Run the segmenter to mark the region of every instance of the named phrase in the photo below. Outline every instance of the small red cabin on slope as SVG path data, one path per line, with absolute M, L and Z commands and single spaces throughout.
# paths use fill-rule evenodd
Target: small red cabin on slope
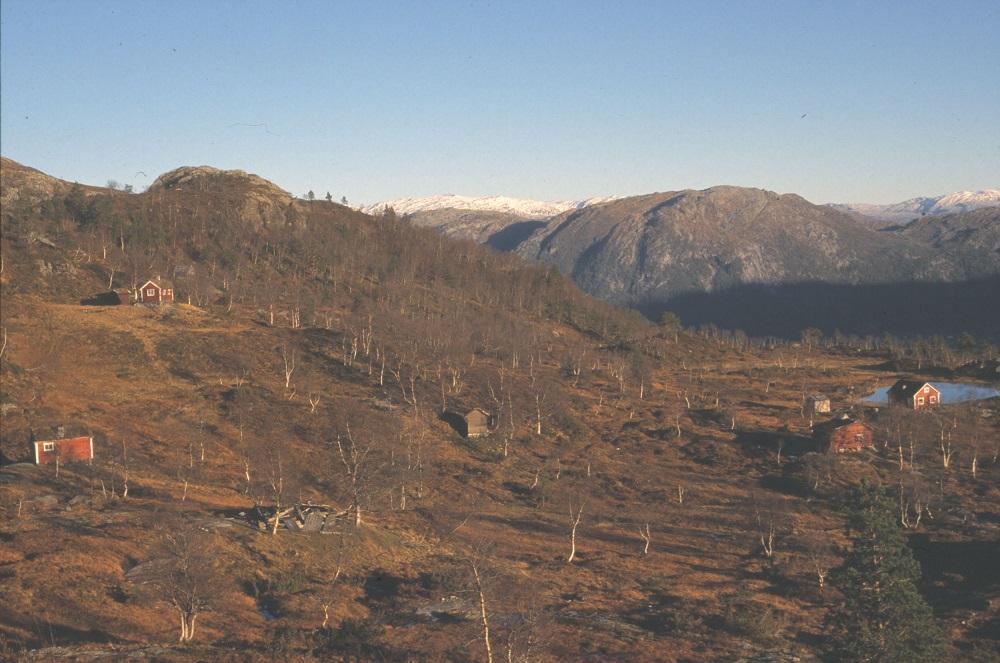
M 864 422 L 843 415 L 842 417 L 818 424 L 813 429 L 819 448 L 834 452 L 859 451 L 863 449 L 874 447 L 874 430 Z
M 164 302 L 170 302 L 174 301 L 174 292 L 173 285 L 169 282 L 158 278 L 149 280 L 138 289 L 138 302 L 145 304 L 160 304 Z
M 35 464 L 48 464 L 84 461 L 94 459 L 93 437 L 77 437 L 51 440 L 37 440 L 32 442 L 34 459 Z
M 889 405 L 901 405 L 914 410 L 919 410 L 937 406 L 941 404 L 941 392 L 929 382 L 902 379 L 898 381 L 889 389 L 888 396 Z

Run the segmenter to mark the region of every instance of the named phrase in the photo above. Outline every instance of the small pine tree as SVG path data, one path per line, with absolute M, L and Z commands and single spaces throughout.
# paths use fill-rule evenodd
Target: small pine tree
M 332 202 L 332 194 L 328 191 L 327 190 L 325 197 L 326 201 L 328 202 Z
M 869 485 L 865 482 L 854 491 L 851 499 L 848 526 L 854 546 L 832 578 L 847 599 L 843 609 L 834 617 L 837 633 L 835 645 L 835 660 L 880 663 L 928 663 L 944 660 L 944 638 L 934 619 L 932 611 L 916 588 L 921 574 L 919 564 L 913 557 L 895 517 L 893 502 L 882 489 Z
M 307 198 L 310 202 L 315 200 L 315 194 L 313 190 L 309 190 L 307 194 Z

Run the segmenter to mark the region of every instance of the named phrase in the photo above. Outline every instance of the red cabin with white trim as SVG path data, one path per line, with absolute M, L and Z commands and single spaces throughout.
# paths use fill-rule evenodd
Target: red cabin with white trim
M 145 304 L 158 304 L 174 301 L 174 291 L 173 286 L 170 282 L 159 279 L 151 279 L 141 286 L 138 291 L 137 302 Z
M 49 464 L 88 461 L 94 459 L 93 437 L 81 437 L 47 440 L 37 440 L 32 443 L 34 460 L 35 464 Z
M 937 406 L 941 404 L 941 393 L 932 383 L 915 380 L 907 380 L 903 379 L 896 382 L 890 389 L 888 393 L 888 398 L 890 405 L 901 405 L 915 410 L 919 410 Z

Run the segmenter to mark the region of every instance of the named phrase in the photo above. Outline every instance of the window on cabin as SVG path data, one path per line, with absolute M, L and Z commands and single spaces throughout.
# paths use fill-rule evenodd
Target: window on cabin
M 51 452 L 55 450 L 55 443 L 53 442 L 44 442 L 43 445 L 43 452 Z
M 924 396 L 923 398 L 922 396 L 917 398 L 917 404 L 919 405 L 923 405 L 925 401 Z
M 864 444 L 865 440 L 865 437 L 863 433 L 858 433 L 854 435 L 854 439 L 855 443 L 860 444 Z
M 930 388 L 929 386 L 925 386 L 923 390 L 925 394 L 930 392 Z
M 146 292 L 147 296 L 151 296 L 155 295 L 155 289 L 152 288 L 148 288 Z
M 936 403 L 936 397 L 933 395 L 932 394 L 929 398 L 929 403 L 932 404 Z

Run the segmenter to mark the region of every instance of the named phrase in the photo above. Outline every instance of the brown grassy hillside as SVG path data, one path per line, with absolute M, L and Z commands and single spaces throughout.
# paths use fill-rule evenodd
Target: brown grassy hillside
M 174 660 L 486 660 L 481 613 L 485 604 L 495 658 L 522 660 L 810 660 L 830 641 L 826 615 L 842 601 L 836 587 L 816 584 L 816 565 L 831 569 L 842 555 L 840 495 L 863 476 L 921 492 L 931 509 L 910 533 L 925 570 L 924 590 L 961 655 L 985 660 L 998 624 L 997 577 L 990 563 L 999 529 L 995 417 L 962 420 L 958 455 L 946 471 L 933 440 L 942 417 L 877 419 L 880 449 L 846 458 L 812 453 L 802 394 L 822 389 L 844 408 L 872 386 L 894 380 L 873 356 L 685 332 L 675 335 L 585 296 L 556 273 L 388 219 L 371 218 L 330 203 L 296 201 L 244 175 L 200 170 L 188 179 L 135 195 L 109 191 L 74 200 L 71 192 L 3 215 L 2 327 L 3 331 L 0 496 L 0 653 L 42 660 L 104 653 Z M 211 605 L 200 617 L 193 642 L 177 646 L 178 615 L 150 580 L 178 532 L 209 541 Z M 164 307 L 88 306 L 79 302 L 100 291 L 174 273 L 176 265 L 193 265 L 196 273 L 176 282 L 180 303 Z M 279 501 L 331 505 L 330 533 L 262 532 L 240 515 Z M 27 464 L 30 435 L 44 437 L 57 425 L 95 436 L 94 463 L 39 467 Z M 495 433 L 467 441 L 442 420 L 440 411 L 479 406 L 499 416 Z M 761 554 L 759 521 L 775 523 L 775 555 Z M 901 471 L 893 441 L 914 445 Z M 579 515 L 576 557 L 568 564 L 573 518 Z

